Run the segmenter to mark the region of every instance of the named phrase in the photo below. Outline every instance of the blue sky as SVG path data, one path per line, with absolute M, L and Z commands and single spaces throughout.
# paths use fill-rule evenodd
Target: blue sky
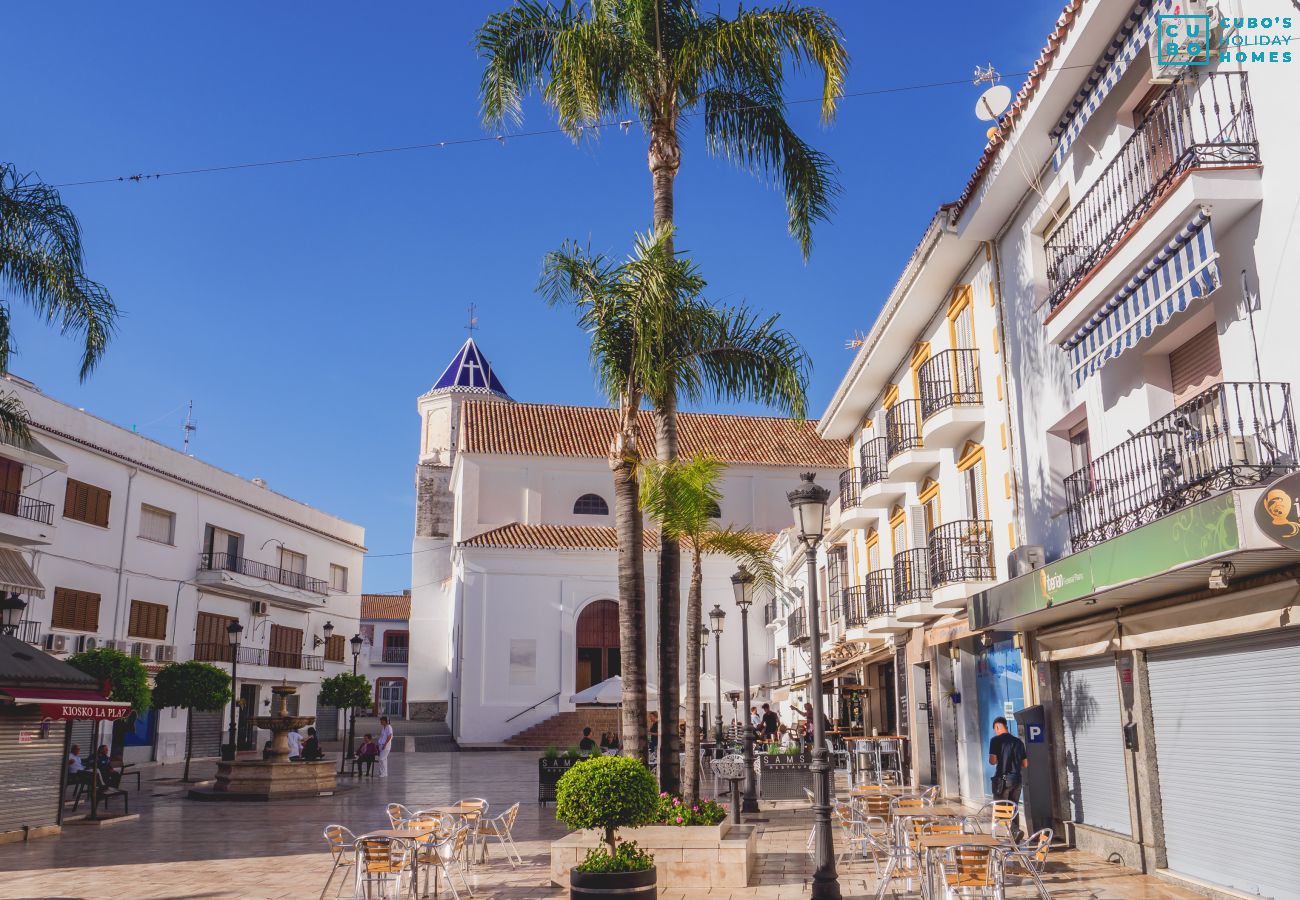
M 516 400 L 597 404 L 583 336 L 566 315 L 546 309 L 533 292 L 542 255 L 569 237 L 621 255 L 651 215 L 644 138 L 636 128 L 580 147 L 557 135 L 287 166 L 65 188 L 62 196 L 82 220 L 90 276 L 108 286 L 124 314 L 106 361 L 85 385 L 77 382 L 77 348 L 25 314 L 16 315 L 13 370 L 60 399 L 179 447 L 185 402 L 195 403 L 194 455 L 365 526 L 371 552 L 363 579 L 369 591 L 399 590 L 410 582 L 408 558 L 410 544 L 417 435 L 416 396 L 427 390 L 465 336 L 466 304 L 477 302 L 481 326 L 476 338 Z M 6 20 L 30 38 L 7 41 L 2 66 L 8 81 L 0 158 L 51 183 L 482 137 L 477 118 L 478 62 L 470 41 L 483 16 L 505 3 L 81 4 L 28 4 Z M 985 125 L 972 115 L 979 88 L 965 84 L 845 99 L 835 125 L 823 130 L 813 104 L 794 104 L 790 116 L 803 135 L 837 160 L 845 192 L 806 265 L 786 230 L 781 195 L 705 153 L 698 132 L 688 126 L 677 194 L 678 245 L 700 264 L 715 298 L 779 312 L 815 360 L 809 408 L 820 413 L 852 356 L 843 343 L 870 324 L 935 207 L 958 196 L 981 150 Z M 916 16 L 853 0 L 825 0 L 845 32 L 853 59 L 849 92 L 967 79 L 974 65 L 992 62 L 1005 74 L 1027 71 L 1060 9 L 1056 0 L 932 4 Z M 551 128 L 548 110 L 533 103 L 523 130 Z M 816 84 L 795 77 L 790 98 L 816 97 Z

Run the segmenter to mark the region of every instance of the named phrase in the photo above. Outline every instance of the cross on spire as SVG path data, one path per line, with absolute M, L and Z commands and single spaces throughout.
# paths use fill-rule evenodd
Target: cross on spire
M 478 328 L 478 320 L 475 314 L 476 310 L 476 304 L 472 301 L 468 306 L 468 321 L 465 327 L 471 338 L 475 329 Z

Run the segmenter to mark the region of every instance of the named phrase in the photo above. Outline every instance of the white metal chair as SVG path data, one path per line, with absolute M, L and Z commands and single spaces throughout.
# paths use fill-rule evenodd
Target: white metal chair
M 1013 865 L 1025 874 L 1041 876 L 1044 868 L 1054 834 L 1051 828 L 1044 828 L 1028 837 L 1025 841 L 1017 846 L 1018 853 L 1007 855 L 1006 860 L 1008 866 Z
M 403 823 L 415 815 L 415 812 L 399 803 L 389 803 L 386 807 L 386 811 L 390 824 L 393 829 L 401 828 Z
M 1012 801 L 1004 800 L 995 800 L 983 805 L 972 819 L 981 826 L 987 821 L 989 834 L 1007 840 L 1012 840 L 1012 829 L 1018 810 L 1018 805 Z
M 482 843 L 482 857 L 486 862 L 489 837 L 496 837 L 504 849 L 512 867 L 524 863 L 512 838 L 512 829 L 517 817 L 520 805 L 517 801 L 503 813 L 494 818 L 481 820 L 478 825 L 478 835 Z
M 940 880 L 946 898 L 1004 898 L 1004 857 L 1002 849 L 976 845 L 957 845 L 944 849 L 940 858 Z
M 466 878 L 463 870 L 466 859 L 466 849 L 471 836 L 469 828 L 461 825 L 449 836 L 439 842 L 420 847 L 418 860 L 426 869 L 426 890 L 427 886 L 428 869 L 432 868 L 434 873 L 434 897 L 438 894 L 439 875 L 444 875 L 455 900 L 460 900 L 453 879 L 453 872 L 460 877 L 463 886 L 472 898 L 473 891 Z
M 382 835 L 367 835 L 356 837 L 354 844 L 355 892 L 353 897 L 357 900 L 401 900 L 404 876 L 410 862 L 411 846 L 407 841 Z
M 325 827 L 323 832 L 332 861 L 331 869 L 321 893 L 321 900 L 324 900 L 328 888 L 338 869 L 352 867 L 355 862 L 354 850 L 355 836 L 349 829 L 341 825 L 333 824 Z M 345 879 L 341 878 L 337 893 L 341 892 Z

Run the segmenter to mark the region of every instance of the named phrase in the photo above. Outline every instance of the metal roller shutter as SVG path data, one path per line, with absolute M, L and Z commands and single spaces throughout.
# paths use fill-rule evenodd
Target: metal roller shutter
M 59 786 L 64 755 L 65 722 L 54 722 L 46 737 L 41 737 L 41 717 L 36 707 L 26 707 L 34 710 L 30 714 L 8 711 L 0 712 L 0 832 L 21 830 L 25 826 L 33 828 L 58 824 L 60 805 Z
M 1123 741 L 1117 678 L 1113 658 L 1107 657 L 1101 660 L 1060 666 L 1060 691 L 1066 758 L 1066 774 L 1069 797 L 1068 817 L 1073 821 L 1126 835 L 1131 833 L 1127 771 Z
M 1188 339 L 1182 346 L 1172 351 L 1169 356 L 1171 382 L 1175 405 L 1179 405 L 1214 384 L 1222 381 L 1222 366 L 1218 343 L 1217 329 L 1214 324 Z
M 1300 859 L 1287 826 L 1300 806 L 1300 781 L 1294 776 L 1300 750 L 1300 632 L 1293 628 L 1281 633 L 1205 643 L 1148 654 L 1148 668 L 1169 869 L 1230 887 L 1238 891 L 1276 898 L 1300 898 Z
M 333 741 L 338 739 L 338 723 L 339 717 L 337 708 L 323 705 L 318 705 L 316 712 L 316 720 L 314 724 L 317 730 L 319 741 Z
M 223 729 L 224 715 L 222 711 L 209 712 L 193 711 L 191 715 L 190 726 L 193 730 L 192 741 L 192 758 L 218 757 L 224 736 Z

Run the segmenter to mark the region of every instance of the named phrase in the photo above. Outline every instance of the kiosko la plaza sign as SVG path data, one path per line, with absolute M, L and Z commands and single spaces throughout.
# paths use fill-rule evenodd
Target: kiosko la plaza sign
M 1282 477 L 1266 488 L 1256 504 L 1254 513 L 1256 522 L 1266 536 L 1279 545 L 1289 549 L 1300 551 L 1300 471 Z

